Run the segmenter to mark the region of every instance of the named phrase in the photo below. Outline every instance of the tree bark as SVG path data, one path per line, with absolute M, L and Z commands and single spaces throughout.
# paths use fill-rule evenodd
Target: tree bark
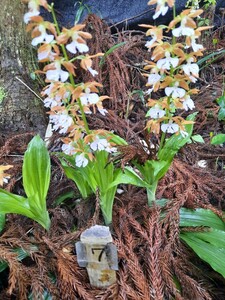
M 30 79 L 30 75 L 37 68 L 35 65 L 36 55 L 30 43 L 29 32 L 27 35 L 23 19 L 24 11 L 27 7 L 18 0 L 1 0 L 0 17 L 0 133 L 4 135 L 10 133 L 22 133 L 32 131 L 43 134 L 45 130 L 47 122 L 46 114 L 41 100 L 32 93 L 19 79 L 27 85 L 38 94 L 38 81 Z

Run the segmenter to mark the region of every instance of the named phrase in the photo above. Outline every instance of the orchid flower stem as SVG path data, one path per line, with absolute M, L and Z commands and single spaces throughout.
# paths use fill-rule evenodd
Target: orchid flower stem
M 150 207 L 155 203 L 156 199 L 156 190 L 158 185 L 158 181 L 157 181 L 153 183 L 151 187 L 152 188 L 148 188 L 145 190 L 147 190 L 148 206 L 150 206 Z
M 86 115 L 85 115 L 83 107 L 80 99 L 78 97 L 77 102 L 79 107 L 86 132 L 88 135 L 90 132 L 90 130 L 87 122 Z M 60 34 L 60 30 L 57 19 L 55 14 L 54 7 L 54 3 L 52 3 L 50 7 L 53 19 L 54 25 L 55 23 L 57 33 L 58 35 Z M 62 44 L 61 46 L 60 44 L 63 54 L 63 55 L 66 61 L 70 61 L 69 60 L 66 50 L 65 46 Z M 76 85 L 72 74 L 71 73 L 69 74 L 70 82 L 74 88 Z
M 163 131 L 161 135 L 160 143 L 158 151 L 159 153 L 160 151 L 163 147 L 166 135 L 165 131 L 164 133 Z

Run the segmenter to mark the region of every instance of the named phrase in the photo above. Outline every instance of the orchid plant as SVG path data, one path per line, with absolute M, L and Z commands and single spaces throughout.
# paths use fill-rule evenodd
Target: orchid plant
M 167 172 L 176 153 L 189 140 L 192 133 L 194 116 L 193 114 L 186 119 L 180 116 L 177 112 L 192 110 L 195 106 L 191 96 L 197 93 L 197 89 L 191 88 L 190 85 L 196 82 L 199 75 L 199 68 L 197 64 L 197 58 L 203 55 L 203 46 L 197 42 L 201 35 L 201 31 L 209 27 L 198 27 L 194 19 L 201 14 L 203 10 L 187 9 L 176 16 L 174 4 L 174 0 L 150 0 L 149 5 L 156 4 L 156 10 L 153 19 L 166 15 L 169 8 L 173 6 L 174 18 L 168 26 L 140 25 L 147 28 L 147 35 L 151 39 L 145 44 L 151 56 L 145 67 L 145 74 L 147 81 L 149 99 L 147 103 L 148 108 L 146 127 L 150 135 L 160 141 L 156 148 L 157 155 L 156 159 L 147 160 L 144 164 L 140 164 L 136 161 L 131 162 L 135 168 L 127 166 L 123 170 L 108 162 L 108 154 L 117 152 L 116 145 L 127 145 L 126 141 L 103 129 L 90 130 L 87 120 L 87 115 L 97 112 L 105 116 L 108 112 L 103 106 L 103 101 L 109 97 L 99 95 L 99 89 L 103 86 L 93 78 L 99 73 L 92 68 L 93 59 L 104 56 L 102 52 L 90 56 L 87 40 L 91 38 L 91 34 L 82 30 L 86 26 L 78 23 L 70 29 L 65 28 L 59 29 L 53 6 L 48 4 L 46 0 L 22 0 L 27 3 L 29 11 L 24 15 L 24 21 L 27 25 L 27 30 L 32 32 L 32 46 L 38 46 L 38 61 L 45 64 L 44 69 L 37 72 L 45 74 L 45 81 L 47 85 L 42 92 L 45 107 L 49 108 L 49 116 L 53 131 L 57 131 L 64 136 L 62 140 L 62 152 L 59 156 L 67 176 L 74 180 L 81 194 L 85 198 L 94 193 L 99 195 L 100 204 L 106 224 L 112 223 L 112 207 L 117 185 L 121 183 L 133 184 L 147 189 L 148 200 L 149 206 L 154 201 L 158 182 Z M 81 69 L 90 73 L 93 80 L 88 82 L 78 82 L 76 74 L 76 70 L 78 61 Z M 53 23 L 44 20 L 40 15 L 41 6 L 52 13 Z M 173 35 L 169 43 L 163 35 L 163 30 Z M 159 90 L 163 95 L 160 99 L 155 99 L 151 96 Z
M 38 61 L 45 64 L 43 70 L 36 71 L 45 75 L 45 81 L 47 85 L 42 91 L 44 106 L 49 109 L 49 118 L 51 125 L 53 131 L 57 131 L 64 136 L 62 139 L 62 153 L 57 153 L 67 176 L 74 180 L 83 198 L 87 197 L 94 193 L 98 195 L 104 219 L 106 224 L 112 223 L 112 207 L 116 190 L 116 186 L 108 188 L 109 183 L 115 180 L 118 174 L 123 171 L 114 167 L 113 163 L 108 163 L 108 155 L 117 151 L 116 144 L 127 144 L 123 140 L 110 132 L 101 129 L 92 131 L 89 127 L 86 115 L 98 112 L 105 116 L 108 112 L 103 106 L 103 101 L 109 97 L 99 95 L 99 89 L 103 86 L 94 79 L 98 72 L 92 68 L 93 60 L 98 57 L 102 57 L 104 53 L 98 53 L 90 56 L 87 40 L 91 38 L 91 34 L 83 31 L 85 24 L 77 24 L 73 27 L 69 29 L 65 28 L 60 29 L 58 25 L 54 10 L 53 4 L 49 5 L 46 0 L 24 0 L 28 5 L 29 10 L 24 16 L 24 21 L 27 25 L 27 30 L 31 32 L 33 46 L 38 46 Z M 77 61 L 81 69 L 90 73 L 94 80 L 85 82 L 79 82 L 76 75 Z M 40 15 L 40 6 L 52 13 L 53 23 L 44 20 Z
M 186 9 L 176 16 L 176 13 L 174 0 L 152 0 L 147 3 L 150 5 L 156 4 L 156 9 L 152 19 L 155 19 L 166 14 L 169 8 L 173 8 L 173 19 L 168 26 L 164 25 L 155 26 L 151 25 L 139 25 L 148 29 L 146 35 L 150 37 L 145 46 L 147 47 L 150 54 L 150 60 L 146 61 L 145 69 L 146 73 L 143 75 L 147 77 L 147 93 L 149 96 L 147 103 L 148 111 L 146 115 L 147 120 L 146 125 L 146 129 L 150 136 L 150 140 L 145 144 L 150 144 L 152 139 L 160 142 L 156 145 L 152 145 L 157 152 L 156 159 L 148 159 L 143 165 L 133 160 L 133 164 L 139 172 L 136 176 L 139 185 L 147 188 L 148 204 L 151 206 L 156 199 L 156 190 L 159 179 L 165 175 L 169 168 L 174 157 L 181 147 L 185 145 L 190 139 L 192 133 L 194 120 L 196 113 L 189 115 L 186 120 L 180 115 L 182 111 L 189 111 L 196 107 L 191 95 L 198 93 L 198 90 L 192 87 L 199 77 L 199 67 L 196 60 L 203 55 L 204 46 L 198 42 L 202 31 L 210 27 L 198 27 L 195 19 L 204 11 L 200 9 Z M 161 97 L 154 97 L 159 90 Z M 131 170 L 126 169 L 124 173 L 130 174 Z M 163 35 L 165 30 L 170 38 Z M 151 151 L 151 149 L 146 149 L 146 151 Z

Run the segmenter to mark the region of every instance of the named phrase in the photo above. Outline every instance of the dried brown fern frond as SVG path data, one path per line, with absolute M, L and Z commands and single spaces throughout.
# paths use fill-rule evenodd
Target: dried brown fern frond
M 115 233 L 115 242 L 118 248 L 120 269 L 118 274 L 119 292 L 121 299 L 133 299 L 136 292 L 136 299 L 148 299 L 153 300 L 174 298 L 179 300 L 194 299 L 217 299 L 215 291 L 216 287 L 212 280 L 208 278 L 201 265 L 195 265 L 196 257 L 192 251 L 188 252 L 186 247 L 180 243 L 179 234 L 179 210 L 185 200 L 180 193 L 178 199 L 171 200 L 164 208 L 154 207 L 150 208 L 144 205 L 143 198 L 138 197 L 139 193 L 138 190 L 134 195 L 134 189 L 131 195 L 125 193 L 115 205 L 115 217 L 113 226 Z M 185 291 L 182 290 L 183 280 L 185 280 Z M 181 283 L 181 289 L 177 284 L 176 280 Z M 187 295 L 191 289 L 190 296 Z
M 26 133 L 15 135 L 7 139 L 4 146 L 0 148 L 0 158 L 9 154 L 10 153 L 23 154 L 25 151 L 29 142 L 35 134 L 33 132 L 31 132 Z
M 144 53 L 140 50 L 140 45 L 144 46 L 144 41 L 141 41 L 144 35 L 140 33 L 134 37 L 132 34 L 123 33 L 119 33 L 116 37 L 111 35 L 110 28 L 105 22 L 95 15 L 89 15 L 85 22 L 87 24 L 87 29 L 92 35 L 92 39 L 90 45 L 89 44 L 91 54 L 101 52 L 106 53 L 109 49 L 118 44 L 121 45 L 104 57 L 102 61 L 101 67 L 99 67 L 98 61 L 95 61 L 93 65 L 98 72 L 98 81 L 102 83 L 105 89 L 105 93 L 111 97 L 111 99 L 108 103 L 108 108 L 111 108 L 116 111 L 118 115 L 125 115 L 126 113 L 128 102 L 131 100 L 129 95 L 133 90 L 137 89 L 141 82 L 144 84 L 140 68 L 140 61 L 143 62 L 143 57 Z M 120 43 L 125 41 L 124 45 Z M 84 79 L 91 79 L 85 77 L 84 75 Z
M 147 243 L 146 252 L 150 254 L 144 258 L 146 265 L 147 273 L 149 278 L 151 294 L 152 299 L 164 299 L 164 283 L 162 279 L 162 272 L 160 267 L 159 260 L 161 250 L 163 242 L 163 233 L 162 228 L 160 222 L 160 211 L 156 206 L 152 208 L 151 213 L 146 223 L 146 230 L 148 233 L 148 240 L 143 243 Z
M 94 298 L 85 288 L 85 279 L 83 275 L 81 273 L 77 264 L 75 257 L 70 255 L 71 254 L 63 253 L 59 253 L 58 251 L 57 258 L 57 267 L 58 271 L 57 284 L 60 290 L 62 300 L 67 299 L 69 300 L 75 296 L 79 299 L 90 300 L 94 299 Z M 88 282 L 87 279 L 86 277 L 86 282 Z
M 8 287 L 7 291 L 9 295 L 12 295 L 16 290 L 21 300 L 26 299 L 28 284 L 29 282 L 25 272 L 25 270 L 22 264 L 18 261 L 17 254 L 12 252 L 12 249 L 9 248 L 1 245 L 0 250 L 0 260 L 3 261 L 7 262 L 9 269 Z
M 225 192 L 225 188 L 224 179 L 218 177 L 214 175 L 208 170 L 203 169 L 199 167 L 194 167 L 187 164 L 177 159 L 173 162 L 172 166 L 164 178 L 160 181 L 158 190 L 158 194 L 159 198 L 175 199 L 180 197 L 183 195 L 185 206 L 192 208 L 198 207 L 207 204 L 212 204 L 216 207 L 220 208 L 224 206 Z
M 182 270 L 182 268 L 175 263 L 174 266 L 175 274 L 180 282 L 182 282 L 182 293 L 184 298 L 187 299 L 195 299 L 208 300 L 212 300 L 212 296 L 209 294 L 205 288 L 206 287 L 201 286 L 201 284 L 202 283 L 198 282 Z

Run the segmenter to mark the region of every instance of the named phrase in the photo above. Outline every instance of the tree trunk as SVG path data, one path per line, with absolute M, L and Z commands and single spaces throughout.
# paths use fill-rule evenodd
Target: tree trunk
M 33 94 L 21 81 L 38 93 L 38 81 L 30 79 L 30 75 L 37 67 L 35 66 L 36 56 L 30 43 L 29 34 L 26 33 L 23 20 L 24 10 L 27 8 L 18 0 L 1 0 L 0 19 L 0 133 L 4 135 L 14 133 L 22 133 L 32 131 L 40 133 L 44 133 L 47 122 L 46 114 L 44 110 L 44 107 L 40 99 Z

